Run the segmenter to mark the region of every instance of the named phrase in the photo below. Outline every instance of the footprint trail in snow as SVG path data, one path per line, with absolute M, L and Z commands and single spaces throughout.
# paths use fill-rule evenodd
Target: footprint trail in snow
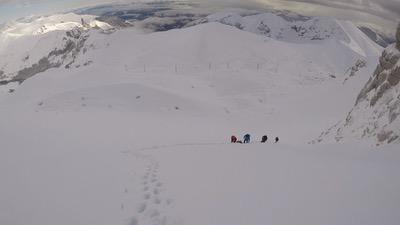
M 136 158 L 145 160 L 147 164 L 145 171 L 141 178 L 141 201 L 137 205 L 134 215 L 130 220 L 129 225 L 174 225 L 178 224 L 175 220 L 171 219 L 167 214 L 167 209 L 172 206 L 173 199 L 167 197 L 164 193 L 165 191 L 163 182 L 160 180 L 158 172 L 159 170 L 159 164 L 155 158 L 149 155 L 139 154 L 135 154 Z

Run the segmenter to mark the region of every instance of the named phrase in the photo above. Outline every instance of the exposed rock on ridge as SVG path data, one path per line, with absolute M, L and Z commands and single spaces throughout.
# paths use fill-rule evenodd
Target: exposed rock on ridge
M 373 143 L 379 144 L 400 143 L 400 23 L 396 33 L 396 43 L 391 45 L 384 50 L 379 60 L 379 63 L 373 75 L 358 95 L 355 105 L 348 115 L 345 121 L 339 123 L 331 128 L 327 131 L 322 133 L 320 137 L 315 142 L 320 142 L 329 137 L 333 137 L 338 142 L 348 139 L 368 139 Z

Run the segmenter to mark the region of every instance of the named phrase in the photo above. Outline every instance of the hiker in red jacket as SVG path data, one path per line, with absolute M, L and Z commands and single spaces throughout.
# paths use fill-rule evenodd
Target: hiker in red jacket
M 237 141 L 237 137 L 233 136 L 231 136 L 231 143 L 236 143 Z

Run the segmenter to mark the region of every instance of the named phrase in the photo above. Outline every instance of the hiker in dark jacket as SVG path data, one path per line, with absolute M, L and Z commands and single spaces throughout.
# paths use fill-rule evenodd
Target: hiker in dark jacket
M 275 143 L 278 143 L 279 141 L 279 137 L 275 137 Z
M 250 143 L 250 134 L 246 134 L 245 136 L 244 134 L 244 139 L 243 143 Z
M 264 135 L 262 138 L 261 143 L 263 143 L 267 142 L 268 138 L 267 135 Z
M 237 137 L 235 136 L 231 136 L 231 143 L 236 143 L 237 141 Z

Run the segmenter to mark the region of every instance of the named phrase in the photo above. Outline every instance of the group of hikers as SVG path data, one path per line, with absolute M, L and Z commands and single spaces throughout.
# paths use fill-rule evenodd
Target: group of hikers
M 232 135 L 231 138 L 231 143 L 250 143 L 251 136 L 249 135 L 251 134 L 245 134 L 243 138 L 243 141 L 239 140 L 238 139 L 236 136 Z M 261 143 L 266 143 L 268 139 L 268 136 L 267 135 L 263 135 L 261 139 Z M 279 137 L 275 137 L 275 142 L 273 143 L 278 143 L 279 141 Z

